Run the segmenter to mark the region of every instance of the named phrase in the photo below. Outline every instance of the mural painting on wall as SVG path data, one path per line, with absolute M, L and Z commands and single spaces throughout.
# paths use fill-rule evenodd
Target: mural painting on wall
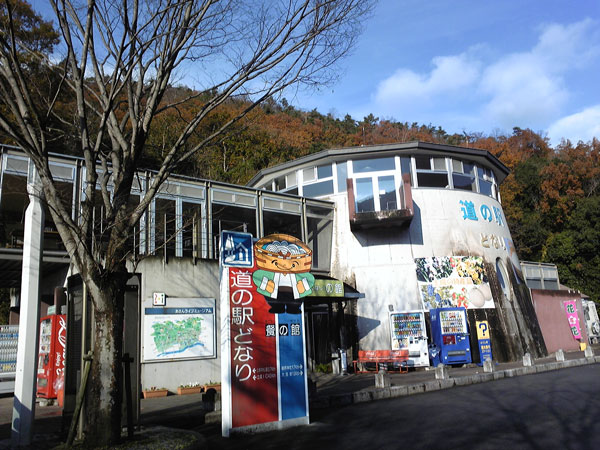
M 434 308 L 453 307 L 476 308 L 494 308 L 493 298 L 481 257 L 469 256 L 452 256 L 444 257 L 415 258 L 417 278 L 424 309 L 428 310 Z
M 224 231 L 221 239 L 224 243 L 221 262 L 223 270 L 222 277 L 222 319 L 228 332 L 224 334 L 222 353 L 223 435 L 227 436 L 232 430 L 250 427 L 256 430 L 271 422 L 286 422 L 298 425 L 298 420 L 308 422 L 308 398 L 304 336 L 303 298 L 311 293 L 316 280 L 310 272 L 312 259 L 312 250 L 295 237 L 283 234 L 273 234 L 254 242 L 251 235 Z

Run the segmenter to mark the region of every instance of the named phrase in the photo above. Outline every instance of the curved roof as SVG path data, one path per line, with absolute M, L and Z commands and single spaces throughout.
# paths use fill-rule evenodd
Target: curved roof
M 343 161 L 350 159 L 381 157 L 406 154 L 411 155 L 417 154 L 424 155 L 452 156 L 466 158 L 482 165 L 492 170 L 499 184 L 506 178 L 510 171 L 502 162 L 488 151 L 474 148 L 430 143 L 418 141 L 412 142 L 339 148 L 324 150 L 259 171 L 246 185 L 253 187 L 265 178 L 278 176 L 294 170 L 326 162 Z

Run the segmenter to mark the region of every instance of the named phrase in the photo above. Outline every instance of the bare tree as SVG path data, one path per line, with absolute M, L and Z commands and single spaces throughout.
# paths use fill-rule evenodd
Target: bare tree
M 261 102 L 291 87 L 323 85 L 336 79 L 336 63 L 351 50 L 372 4 L 364 0 L 86 0 L 50 0 L 61 36 L 62 62 L 28 45 L 20 36 L 10 15 L 14 0 L 4 0 L 9 17 L 7 30 L 0 35 L 0 87 L 1 91 L 0 128 L 28 154 L 37 169 L 47 204 L 64 244 L 89 291 L 94 307 L 95 338 L 94 354 L 88 399 L 86 439 L 95 443 L 114 443 L 120 439 L 121 407 L 121 356 L 124 289 L 128 277 L 126 240 L 162 184 L 177 167 L 217 139 Z M 70 207 L 61 201 L 48 164 L 48 147 L 56 130 L 48 124 L 57 122 L 74 125 L 76 152 L 84 158 L 86 170 L 85 200 L 77 217 L 73 220 Z M 139 204 L 132 208 L 127 201 L 155 116 L 168 109 L 180 107 L 192 101 L 198 106 L 179 134 L 163 152 L 161 165 Z M 249 103 L 239 114 L 197 139 L 190 139 L 210 113 L 227 100 L 242 95 Z M 33 97 L 25 60 L 33 60 L 55 76 L 55 81 L 42 102 Z M 99 199 L 103 204 L 107 234 L 103 247 L 94 237 L 93 210 Z M 165 94 L 170 86 L 181 81 L 191 84 L 191 76 L 202 87 L 183 98 L 169 99 Z M 65 113 L 56 106 L 64 94 L 74 99 L 75 109 Z

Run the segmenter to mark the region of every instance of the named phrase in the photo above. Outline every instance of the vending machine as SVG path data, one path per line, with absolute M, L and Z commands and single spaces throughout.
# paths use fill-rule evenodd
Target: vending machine
M 471 352 L 469 340 L 469 335 L 466 317 L 466 308 L 439 308 L 430 310 L 432 342 L 434 349 L 432 353 L 432 360 L 434 367 L 440 363 L 447 364 L 466 364 L 472 362 Z
M 427 337 L 425 322 L 425 316 L 423 311 L 407 311 L 403 312 L 390 312 L 390 325 L 392 345 L 392 350 L 408 350 L 409 354 L 407 365 L 413 367 L 424 367 L 429 366 L 429 361 Z
M 51 315 L 42 318 L 40 323 L 38 368 L 37 379 L 37 397 L 52 399 L 60 397 L 64 389 L 64 379 L 66 348 L 66 315 Z

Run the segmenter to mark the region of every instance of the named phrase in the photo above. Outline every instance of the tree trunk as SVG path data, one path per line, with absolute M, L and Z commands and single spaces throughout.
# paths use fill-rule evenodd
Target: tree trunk
M 93 358 L 86 396 L 84 436 L 84 444 L 91 446 L 109 446 L 119 442 L 121 435 L 122 391 L 122 370 L 121 365 L 123 342 L 124 296 L 126 282 L 127 278 L 113 274 L 114 279 L 110 281 L 101 289 L 88 289 L 94 305 L 92 326 L 94 331 L 93 352 Z

